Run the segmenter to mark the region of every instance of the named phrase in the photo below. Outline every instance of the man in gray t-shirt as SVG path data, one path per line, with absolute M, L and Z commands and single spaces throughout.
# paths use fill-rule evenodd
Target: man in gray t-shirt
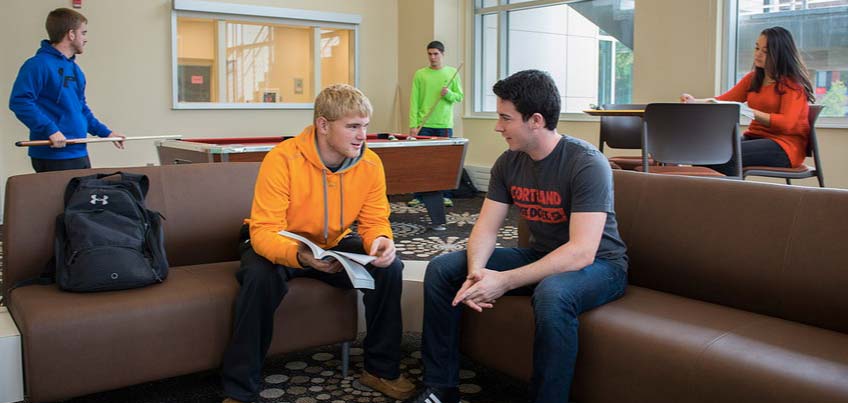
M 568 402 L 577 354 L 578 316 L 583 312 L 617 299 L 625 292 L 627 263 L 626 248 L 618 233 L 613 206 L 613 185 L 609 164 L 602 154 L 589 143 L 557 134 L 556 127 L 560 111 L 560 96 L 549 74 L 527 69 L 496 83 L 498 122 L 495 129 L 506 141 L 509 148 L 493 165 L 488 194 L 468 242 L 468 250 L 439 256 L 428 264 L 424 287 L 425 299 L 422 350 L 425 389 L 407 402 L 422 403 L 426 402 L 459 403 L 458 330 L 462 303 L 476 311 L 495 308 L 495 301 L 503 295 L 532 295 L 535 323 L 533 369 L 530 398 L 535 402 Z M 532 248 L 496 248 L 497 233 L 512 203 L 530 225 Z
M 540 160 L 534 160 L 525 152 L 508 150 L 499 157 L 492 169 L 487 198 L 500 203 L 515 205 L 528 224 L 531 234 L 531 246 L 534 250 L 547 254 L 570 241 L 570 218 L 573 213 L 585 213 L 594 212 L 607 213 L 601 239 L 595 257 L 616 262 L 626 268 L 626 248 L 619 235 L 613 205 L 613 187 L 610 166 L 605 156 L 588 142 L 560 135 L 552 151 Z

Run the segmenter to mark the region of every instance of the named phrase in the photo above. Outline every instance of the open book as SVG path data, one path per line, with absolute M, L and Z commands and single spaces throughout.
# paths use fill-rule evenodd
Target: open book
M 340 262 L 347 274 L 354 288 L 361 289 L 374 289 L 374 280 L 364 266 L 377 258 L 369 255 L 329 250 L 324 250 L 317 245 L 306 238 L 288 231 L 282 230 L 278 234 L 300 242 L 309 247 L 315 258 L 324 260 L 329 259 L 334 259 Z
M 736 104 L 740 106 L 740 115 L 745 116 L 753 120 L 754 116 L 753 111 L 746 105 L 748 104 L 732 101 L 726 101 L 718 100 L 714 98 L 709 98 L 705 101 L 708 103 L 725 104 Z

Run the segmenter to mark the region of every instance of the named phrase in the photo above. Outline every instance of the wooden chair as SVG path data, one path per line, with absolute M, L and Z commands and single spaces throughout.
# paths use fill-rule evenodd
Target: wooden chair
M 643 147 L 643 166 L 649 167 L 645 172 L 694 176 L 707 176 L 724 177 L 725 175 L 709 168 L 697 165 L 711 165 L 727 163 L 733 158 L 736 163 L 735 174 L 728 177 L 742 179 L 739 125 L 739 104 L 696 104 L 674 103 L 653 103 L 646 106 L 643 121 L 642 141 Z M 660 166 L 650 166 L 648 156 L 650 154 Z
M 743 168 L 743 178 L 750 176 L 756 176 L 778 178 L 784 178 L 787 184 L 791 185 L 791 179 L 800 179 L 812 177 L 816 177 L 820 187 L 825 187 L 823 173 L 820 158 L 815 127 L 815 123 L 817 119 L 824 107 L 823 105 L 810 105 L 809 110 L 808 117 L 810 129 L 806 153 L 806 157 L 813 157 L 815 166 L 811 167 L 803 164 L 795 168 L 784 168 L 764 166 L 749 166 Z
M 622 149 L 631 149 L 642 150 L 641 138 L 642 126 L 642 121 L 641 117 L 635 116 L 601 116 L 600 122 L 599 150 L 603 153 L 605 144 L 611 148 Z M 608 158 L 612 167 L 627 170 L 633 170 L 642 165 L 642 161 L 641 156 L 619 156 Z M 645 104 L 605 104 L 601 107 L 606 110 L 640 110 L 645 108 Z

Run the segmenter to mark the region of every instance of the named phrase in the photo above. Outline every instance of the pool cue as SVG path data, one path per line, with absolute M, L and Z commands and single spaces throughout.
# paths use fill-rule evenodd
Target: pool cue
M 440 101 L 443 99 L 444 95 L 440 94 L 440 95 L 436 102 L 432 104 L 424 118 L 422 120 L 420 125 L 416 129 L 416 134 L 424 125 L 424 124 L 428 119 Z M 444 87 L 448 87 L 454 80 L 458 74 L 460 70 L 464 67 L 464 62 L 462 62 L 455 72 L 451 78 Z M 414 136 L 408 136 L 408 139 L 416 137 Z
M 127 141 L 140 140 L 165 139 L 180 139 L 182 135 L 164 135 L 160 136 L 149 136 L 123 137 L 94 137 L 90 138 L 68 139 L 65 145 L 105 142 Z M 42 146 L 48 146 L 53 143 L 49 140 L 34 140 L 30 141 L 18 141 L 14 144 L 19 147 Z

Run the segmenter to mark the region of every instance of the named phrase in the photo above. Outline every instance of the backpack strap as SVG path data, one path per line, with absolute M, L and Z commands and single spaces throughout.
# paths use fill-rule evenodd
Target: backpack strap
M 125 172 L 118 172 L 115 174 L 120 174 L 123 181 L 127 181 L 132 182 L 137 184 L 141 193 L 141 200 L 144 200 L 148 192 L 149 188 L 149 180 L 147 176 L 142 174 L 129 173 Z
M 49 285 L 56 282 L 56 263 L 57 259 L 64 259 L 63 247 L 62 243 L 66 237 L 64 227 L 64 213 L 57 216 L 55 225 L 58 233 L 54 240 L 54 254 L 45 265 L 42 273 L 37 277 L 25 279 L 19 281 L 13 284 L 9 290 L 7 295 L 11 296 L 11 291 L 20 287 L 32 285 Z
M 36 285 L 47 285 L 55 283 L 55 258 L 51 258 L 45 266 L 45 269 L 39 277 L 25 279 L 17 282 L 9 289 L 9 291 L 23 286 Z

